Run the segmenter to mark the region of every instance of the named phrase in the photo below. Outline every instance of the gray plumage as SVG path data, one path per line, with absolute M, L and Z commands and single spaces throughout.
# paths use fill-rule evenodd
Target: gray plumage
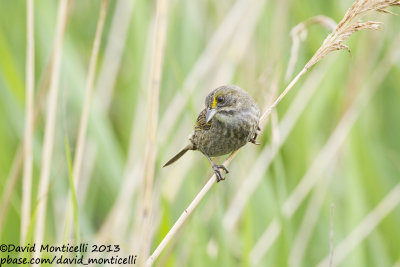
M 230 153 L 238 149 L 249 142 L 256 143 L 257 132 L 259 128 L 258 124 L 260 115 L 259 107 L 247 92 L 236 86 L 232 85 L 226 85 L 217 88 L 210 92 L 206 98 L 205 103 L 206 108 L 200 112 L 195 125 L 195 129 L 193 135 L 189 138 L 190 144 L 188 145 L 164 165 L 164 167 L 173 163 L 189 150 L 199 150 L 205 155 L 212 165 L 218 180 L 224 179 L 218 170 L 221 168 L 228 172 L 223 165 L 217 165 L 212 162 L 210 157 L 216 157 Z

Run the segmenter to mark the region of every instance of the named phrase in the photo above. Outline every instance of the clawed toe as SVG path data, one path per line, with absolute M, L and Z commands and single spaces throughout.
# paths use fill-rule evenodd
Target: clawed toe
M 251 139 L 253 140 L 250 140 L 250 142 L 256 145 L 260 145 L 260 143 L 258 143 L 255 139 Z
M 214 169 L 215 175 L 216 173 L 217 182 L 221 182 L 219 181 L 224 180 L 226 179 L 223 177 L 218 169 Z
M 218 169 L 223 169 L 226 173 L 227 175 L 229 173 L 228 169 L 223 165 L 216 165 Z
M 258 134 L 257 132 L 256 132 L 253 137 L 249 142 L 250 142 L 256 145 L 260 145 L 261 144 L 256 141 Z M 257 129 L 258 130 L 260 130 L 259 126 Z
M 220 171 L 220 169 L 223 169 L 227 175 L 229 173 L 228 169 L 223 165 L 215 165 L 214 164 L 213 169 L 217 178 L 217 182 L 222 181 L 220 180 L 225 180 L 225 177 L 223 177 Z

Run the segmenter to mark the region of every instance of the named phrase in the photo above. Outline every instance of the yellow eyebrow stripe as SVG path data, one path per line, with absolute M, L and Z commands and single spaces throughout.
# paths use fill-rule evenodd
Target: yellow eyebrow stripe
M 217 104 L 216 99 L 216 97 L 214 97 L 212 105 L 212 108 L 215 108 L 216 104 Z

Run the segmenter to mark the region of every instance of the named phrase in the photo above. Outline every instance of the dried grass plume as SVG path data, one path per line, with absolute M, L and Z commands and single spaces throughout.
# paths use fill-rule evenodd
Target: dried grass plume
M 388 7 L 395 6 L 400 6 L 400 0 L 356 0 L 354 4 L 348 9 L 344 17 L 337 26 L 335 30 L 327 36 L 322 45 L 306 65 L 305 68 L 308 69 L 311 67 L 332 51 L 341 50 L 346 50 L 350 52 L 350 48 L 343 43 L 354 33 L 364 29 L 369 29 L 376 30 L 380 29 L 381 22 L 372 21 L 362 22 L 361 18 L 369 12 L 374 11 L 390 14 L 395 14 L 387 9 Z

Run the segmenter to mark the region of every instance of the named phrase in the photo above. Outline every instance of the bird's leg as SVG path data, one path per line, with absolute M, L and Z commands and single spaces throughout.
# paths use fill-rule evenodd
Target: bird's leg
M 220 180 L 225 180 L 225 177 L 223 177 L 220 171 L 220 169 L 223 169 L 226 173 L 227 174 L 229 173 L 228 169 L 223 165 L 218 165 L 213 162 L 208 155 L 205 155 L 207 159 L 208 159 L 211 164 L 215 174 L 217 178 L 217 182 L 222 181 Z

